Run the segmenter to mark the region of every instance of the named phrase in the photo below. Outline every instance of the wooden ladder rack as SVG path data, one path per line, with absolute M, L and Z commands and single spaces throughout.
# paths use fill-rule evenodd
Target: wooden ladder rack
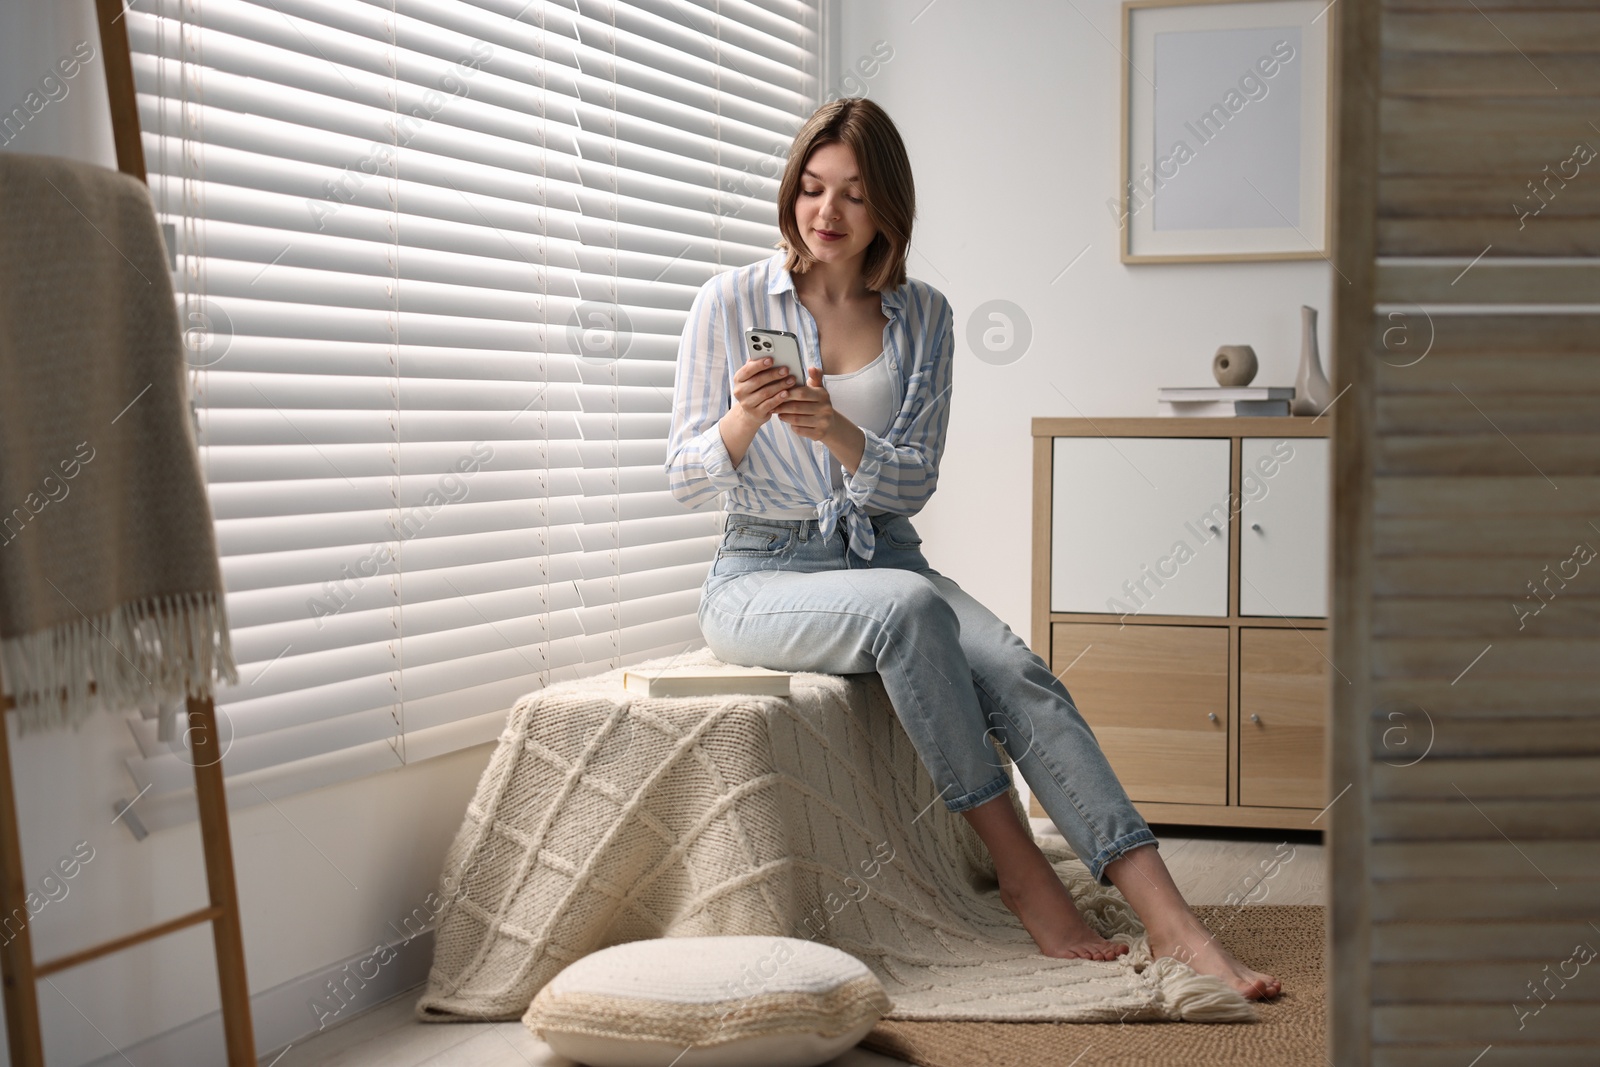
M 45 1067 L 38 1009 L 37 979 L 202 923 L 212 922 L 228 1067 L 253 1067 L 257 1065 L 226 799 L 213 698 L 186 699 L 196 792 L 210 902 L 207 907 L 42 963 L 34 961 L 29 927 L 25 922 L 16 936 L 0 944 L 0 956 L 11 1067 Z M 95 0 L 119 170 L 147 183 L 133 74 L 122 0 Z M 16 708 L 0 676 L 0 901 L 1 915 L 28 914 L 5 712 Z
M 30 927 L 25 921 L 13 938 L 0 944 L 8 1041 L 12 1067 L 43 1067 L 44 1061 L 36 983 L 40 978 L 204 922 L 212 922 L 225 1037 L 229 1067 L 249 1067 L 257 1062 L 254 1043 L 226 799 L 213 698 L 187 699 L 196 793 L 210 901 L 210 906 L 44 962 L 34 961 Z M 0 915 L 28 914 L 8 736 L 3 713 L 16 707 L 11 695 L 0 695 Z

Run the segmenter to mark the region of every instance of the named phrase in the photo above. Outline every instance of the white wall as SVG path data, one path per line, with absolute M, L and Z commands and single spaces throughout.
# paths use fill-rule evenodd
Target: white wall
M 0 150 L 71 157 L 115 168 L 116 162 L 98 34 L 92 0 L 64 0 L 58 3 L 10 3 L 0 9 L 0 118 L 8 118 L 15 108 L 36 108 L 38 112 L 0 132 Z M 86 43 L 95 56 L 70 78 L 61 78 L 56 61 L 73 56 L 75 47 Z M 54 74 L 55 84 L 41 81 Z M 30 104 L 30 93 L 38 94 Z
M 484 745 L 346 784 L 233 811 L 231 822 L 250 988 L 257 994 L 397 938 L 390 924 L 398 924 L 436 888 L 444 854 L 493 746 Z M 77 731 L 18 737 L 8 716 L 27 886 L 32 890 L 82 840 L 94 850 L 92 856 L 30 923 L 36 959 L 46 959 L 206 906 L 207 895 L 197 826 L 157 831 L 139 843 L 114 817 L 113 800 L 131 794 L 122 761 L 137 751 L 121 719 L 102 714 Z M 42 980 L 38 986 L 48 1063 L 85 1064 L 218 1010 L 210 926 L 200 926 Z M 0 6 L 0 109 L 9 114 L 80 40 L 93 43 L 95 58 L 61 87 L 47 86 L 49 99 L 2 150 L 66 156 L 116 167 L 91 0 L 52 0 Z M 305 1007 L 306 1028 L 316 1026 L 316 1013 Z
M 1104 203 L 1118 192 L 1122 6 L 1115 0 L 872 0 L 843 0 L 834 86 L 879 102 L 895 121 L 911 156 L 918 201 L 909 272 L 942 290 L 955 309 L 958 331 L 952 420 L 937 494 L 916 520 L 930 564 L 960 584 L 1031 642 L 1032 418 L 1156 416 L 1155 390 L 1163 386 L 1214 385 L 1209 363 L 1221 343 L 1250 343 L 1262 362 L 1254 385 L 1293 385 L 1299 357 L 1301 304 L 1317 308 L 1326 370 L 1331 269 L 1324 260 L 1271 263 L 1123 265 L 1118 255 L 1118 230 Z M 967 319 L 978 305 L 996 298 L 1018 304 L 1032 324 L 1032 342 L 1023 357 L 1003 367 L 980 361 L 966 341 Z M 893 50 L 871 78 L 862 78 L 856 62 Z M 842 80 L 852 68 L 864 91 Z

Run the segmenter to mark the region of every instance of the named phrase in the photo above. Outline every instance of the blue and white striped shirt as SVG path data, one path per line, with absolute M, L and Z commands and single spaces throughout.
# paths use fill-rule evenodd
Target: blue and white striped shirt
M 845 472 L 842 486 L 835 493 L 829 464 L 838 463 L 824 444 L 803 437 L 775 415 L 761 426 L 737 468 L 732 462 L 717 423 L 732 405 L 733 374 L 744 361 L 743 337 L 749 328 L 785 329 L 800 338 L 804 367 L 821 366 L 817 321 L 798 299 L 782 250 L 767 259 L 718 274 L 702 286 L 692 304 L 677 356 L 672 424 L 664 466 L 673 496 L 693 510 L 727 497 L 725 510 L 757 513 L 771 509 L 814 507 L 825 538 L 844 520 L 852 549 L 865 560 L 873 558 L 875 539 L 866 508 L 909 516 L 921 510 L 934 493 L 949 420 L 954 348 L 953 313 L 944 295 L 916 278 L 879 295 L 888 324 L 884 330 L 885 351 L 897 389 L 897 414 L 885 437 L 864 428 L 865 448 L 855 474 Z

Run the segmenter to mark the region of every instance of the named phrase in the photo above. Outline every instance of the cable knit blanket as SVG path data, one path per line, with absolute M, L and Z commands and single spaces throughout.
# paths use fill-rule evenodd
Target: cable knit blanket
M 1045 849 L 1079 906 L 1103 935 L 1130 944 L 1130 952 L 1115 962 L 1047 959 L 1001 900 L 988 851 L 963 817 L 947 812 L 876 675 L 795 674 L 790 696 L 643 698 L 624 689 L 621 671 L 555 684 L 518 700 L 445 860 L 440 886 L 434 962 L 415 1014 L 424 1021 L 507 1020 L 522 1016 L 536 992 L 568 963 L 612 944 L 653 937 L 761 934 L 814 938 L 858 957 L 879 977 L 894 1004 L 889 1019 L 1023 1021 L 1248 1021 L 1257 1018 L 1252 1003 L 1219 981 L 1170 958 L 1151 960 L 1143 929 L 1119 892 L 1093 883 L 1084 864 L 1059 845 Z M 718 663 L 707 649 L 638 666 Z M 1027 823 L 1015 789 L 1010 800 Z

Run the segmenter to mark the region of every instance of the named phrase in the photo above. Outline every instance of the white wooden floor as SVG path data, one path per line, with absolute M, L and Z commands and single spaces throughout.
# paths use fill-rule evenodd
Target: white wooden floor
M 573 1062 L 555 1054 L 518 1022 L 475 1024 L 421 1024 L 411 1014 L 420 986 L 308 1040 L 262 1058 L 262 1064 L 280 1067 L 570 1067 Z M 1161 855 L 1190 904 L 1223 904 L 1247 899 L 1254 904 L 1326 904 L 1325 852 L 1318 835 L 1298 832 L 1186 828 L 1169 832 L 1157 825 Z M 895 1067 L 904 1063 L 857 1047 L 833 1062 L 829 1067 Z M 1053 833 L 1049 820 L 1033 819 L 1036 833 Z

